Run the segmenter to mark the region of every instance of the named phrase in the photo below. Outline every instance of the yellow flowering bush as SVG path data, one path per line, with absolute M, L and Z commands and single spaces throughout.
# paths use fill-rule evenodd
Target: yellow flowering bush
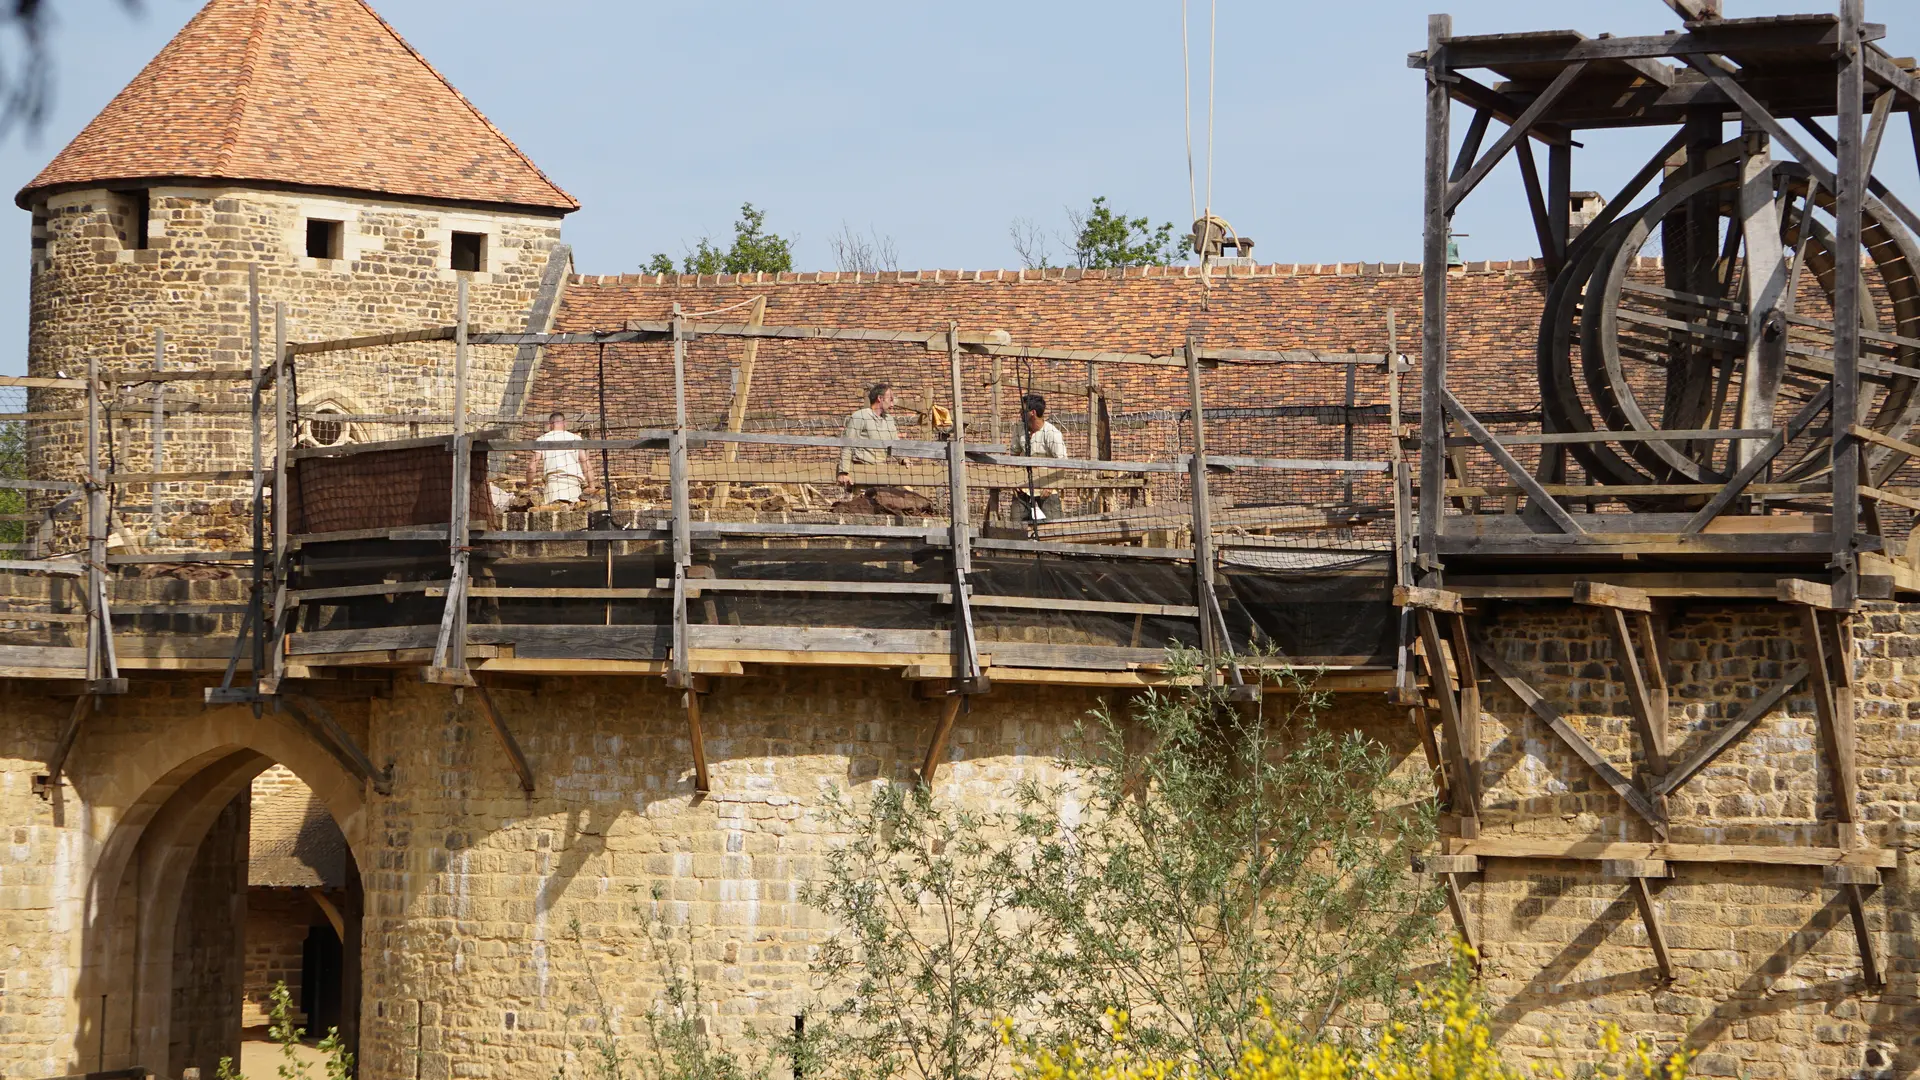
M 1371 1046 L 1302 1034 L 1263 1008 L 1268 1022 L 1241 1046 L 1230 1068 L 1217 1080 L 1535 1080 L 1540 1069 L 1522 1070 L 1502 1061 L 1493 1047 L 1490 1030 L 1472 980 L 1475 951 L 1458 941 L 1447 979 L 1437 987 L 1421 987 L 1419 1032 L 1401 1023 L 1379 1034 Z M 1014 1074 L 1021 1080 L 1209 1080 L 1197 1061 L 1135 1051 L 1129 1043 L 1129 1018 L 1124 1011 L 1110 1010 L 1106 1016 L 1107 1039 L 1095 1046 L 1078 1041 L 1050 1044 L 1020 1035 L 1010 1021 L 1001 1021 L 1002 1036 L 1014 1053 Z M 1612 1059 L 1593 1071 L 1596 1076 L 1638 1080 L 1685 1080 L 1690 1055 L 1684 1050 L 1663 1057 L 1644 1040 L 1627 1044 L 1617 1027 L 1608 1023 L 1599 1032 L 1598 1047 Z M 1546 1075 L 1563 1077 L 1556 1068 Z

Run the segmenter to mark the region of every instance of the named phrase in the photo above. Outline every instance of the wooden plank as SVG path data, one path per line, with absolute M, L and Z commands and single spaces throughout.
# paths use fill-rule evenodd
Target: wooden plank
M 1200 613 L 1196 606 L 1189 605 L 1100 601 L 982 594 L 975 592 L 969 598 L 973 607 L 1050 611 L 1062 610 L 1109 614 L 1134 614 L 1180 618 L 1198 618 Z
M 691 578 L 686 581 L 686 594 L 690 599 L 706 592 L 750 592 L 829 593 L 847 596 L 866 595 L 889 595 L 928 596 L 940 603 L 951 602 L 952 586 L 935 583 L 862 581 L 809 581 L 774 579 L 737 579 Z
M 933 783 L 938 765 L 944 756 L 947 742 L 958 715 L 965 703 L 967 696 L 957 693 L 950 693 L 944 700 L 941 714 L 931 734 L 926 754 L 918 774 L 919 783 L 930 785 Z
M 1532 836 L 1500 836 L 1458 841 L 1453 845 L 1455 853 L 1478 855 L 1483 858 L 1521 858 L 1580 861 L 1637 859 L 1673 862 L 1796 866 L 1858 865 L 1892 869 L 1898 864 L 1898 849 L 1845 848 L 1822 846 L 1772 845 L 1721 845 L 1661 842 L 1618 842 L 1562 839 Z
M 692 649 L 802 649 L 847 652 L 935 653 L 945 655 L 950 652 L 948 632 L 944 630 L 890 630 L 858 628 L 708 625 L 688 626 L 688 646 Z
M 287 346 L 285 354 L 286 359 L 299 356 L 409 343 L 454 340 L 457 328 L 450 325 L 419 330 L 394 332 L 302 343 L 294 343 Z
M 360 443 L 349 443 L 336 446 L 295 448 L 289 450 L 289 460 L 341 457 L 392 450 L 398 450 L 452 446 L 452 437 L 444 435 Z
M 1531 505 L 1539 508 L 1563 533 L 1576 537 L 1583 536 L 1585 531 L 1562 506 L 1542 489 L 1538 480 L 1516 461 L 1513 457 L 1451 392 L 1443 387 L 1440 392 L 1447 410 L 1478 443 L 1527 491 Z
M 74 558 L 63 557 L 58 559 L 30 560 L 0 559 L 0 571 L 15 572 L 45 573 L 63 576 L 80 576 L 87 572 L 84 562 Z
M 546 659 L 572 657 L 597 660 L 650 660 L 666 658 L 670 642 L 670 628 L 656 625 L 552 624 L 484 624 L 469 628 L 473 642 L 512 647 L 517 657 Z
M 671 599 L 672 589 L 638 587 L 523 587 L 501 586 L 470 586 L 467 590 L 469 597 L 525 600 L 576 599 Z
M 1386 366 L 1389 357 L 1380 353 L 1338 352 L 1312 349 L 1267 350 L 1214 347 L 1203 347 L 1198 350 L 1198 357 L 1203 362 L 1301 363 L 1310 364 L 1326 364 L 1346 366 Z
M 111 385 L 146 384 L 181 381 L 202 381 L 251 382 L 253 377 L 249 368 L 162 369 L 158 364 L 152 370 L 128 369 L 105 373 L 101 377 L 103 382 Z
M 444 590 L 450 586 L 451 579 L 386 582 L 362 585 L 293 590 L 288 590 L 286 596 L 289 603 L 298 604 L 319 600 L 344 599 L 359 597 L 424 593 L 431 595 L 444 595 Z
M 1557 709 L 1532 687 L 1483 640 L 1477 652 L 1479 659 L 1598 776 L 1638 814 L 1651 825 L 1662 828 L 1666 823 L 1665 816 L 1657 805 L 1637 789 L 1594 748 L 1590 742 L 1567 722 Z
M 973 550 L 1026 552 L 1134 559 L 1185 561 L 1195 557 L 1191 548 L 1156 548 L 1017 540 L 982 537 L 971 541 Z
M 14 387 L 30 389 L 47 389 L 86 390 L 90 384 L 86 379 L 57 378 L 22 376 L 0 376 L 0 387 Z
M 438 630 L 438 625 L 416 625 L 298 632 L 290 636 L 289 652 L 296 654 L 335 654 L 369 650 L 374 651 L 404 649 L 433 648 Z
M 297 534 L 290 539 L 290 548 L 297 549 L 308 545 L 372 539 L 404 541 L 429 541 L 446 540 L 448 533 L 447 525 L 423 525 Z
M 1251 468 L 1288 471 L 1328 471 L 1350 473 L 1385 473 L 1391 471 L 1391 463 L 1386 461 L 1318 459 L 1273 458 L 1233 455 L 1209 455 L 1207 461 L 1209 468 Z
M 1583 579 L 1574 583 L 1572 598 L 1577 605 L 1613 608 L 1625 611 L 1648 613 L 1653 610 L 1652 597 L 1647 591 L 1630 587 Z
M 1909 510 L 1920 511 L 1920 500 L 1888 489 L 1863 484 L 1859 486 L 1858 492 L 1861 498 L 1881 502 L 1891 503 Z

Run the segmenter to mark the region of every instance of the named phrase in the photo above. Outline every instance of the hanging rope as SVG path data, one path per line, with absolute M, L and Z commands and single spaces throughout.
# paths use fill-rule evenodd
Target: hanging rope
M 1198 220 L 1199 212 L 1195 176 L 1191 115 L 1191 85 L 1188 1 L 1182 0 L 1181 11 L 1182 21 L 1183 99 L 1183 117 L 1185 125 L 1185 139 L 1187 168 L 1189 176 L 1190 219 Z

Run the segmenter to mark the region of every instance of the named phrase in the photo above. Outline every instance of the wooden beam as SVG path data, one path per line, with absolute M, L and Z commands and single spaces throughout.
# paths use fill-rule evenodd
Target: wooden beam
M 491 726 L 519 779 L 523 791 L 530 795 L 535 791 L 535 780 L 528 762 L 520 746 L 505 722 L 486 684 L 475 682 L 474 689 Z
M 1460 875 L 1456 873 L 1444 873 L 1443 877 L 1445 886 L 1447 905 L 1462 939 L 1474 953 L 1474 964 L 1476 968 L 1480 966 L 1480 946 L 1469 919 L 1469 910 L 1458 881 Z
M 683 705 L 686 710 L 691 754 L 695 772 L 694 787 L 696 795 L 706 795 L 712 791 L 705 748 L 701 712 L 701 701 L 704 679 L 700 676 L 689 675 L 686 680 L 686 687 L 681 691 Z
M 1721 0 L 1663 0 L 1666 5 L 1687 22 L 1697 22 L 1721 19 L 1722 15 Z
M 1786 845 L 1718 845 L 1685 843 L 1570 840 L 1547 837 L 1500 836 L 1454 842 L 1453 851 L 1488 858 L 1523 858 L 1578 861 L 1634 859 L 1697 863 L 1802 866 L 1860 866 L 1892 869 L 1898 865 L 1899 850 Z
M 1448 203 L 1451 95 L 1451 76 L 1444 43 L 1452 36 L 1452 18 L 1444 14 L 1429 15 L 1428 45 L 1424 60 L 1427 100 L 1425 135 L 1422 300 L 1421 480 L 1418 519 L 1420 528 L 1417 560 L 1424 569 L 1439 569 L 1438 540 L 1444 513 L 1446 413 L 1444 401 L 1447 357 L 1447 254 L 1450 219 Z
M 66 760 L 75 744 L 84 716 L 94 705 L 97 700 L 93 695 L 83 693 L 76 700 L 57 736 L 54 749 L 47 762 L 48 770 L 39 793 L 49 799 L 53 790 L 58 788 Z
M 1408 586 L 1396 586 L 1393 591 L 1393 601 L 1395 606 L 1460 614 L 1464 610 L 1460 594 L 1443 589 Z
M 1783 578 L 1777 582 L 1778 598 L 1781 602 L 1798 606 L 1829 610 L 1835 610 L 1833 590 L 1830 584 L 1800 579 Z
M 1625 612 L 1648 613 L 1653 611 L 1652 596 L 1644 590 L 1589 580 L 1582 580 L 1574 583 L 1572 599 L 1579 605 L 1610 608 Z
M 1665 827 L 1666 818 L 1658 806 L 1636 788 L 1595 749 L 1589 741 L 1569 724 L 1554 706 L 1529 684 L 1483 640 L 1475 655 L 1538 717 L 1632 809 L 1650 824 L 1658 828 Z
M 1483 156 L 1460 179 L 1449 184 L 1446 191 L 1444 205 L 1447 214 L 1451 215 L 1458 205 L 1485 177 L 1515 144 L 1525 137 L 1529 128 L 1543 117 L 1568 88 L 1579 78 L 1586 68 L 1586 61 L 1576 61 L 1565 66 Z
M 919 782 L 930 786 L 933 782 L 938 765 L 945 756 L 946 746 L 952 729 L 965 702 L 965 695 L 958 693 L 948 693 L 945 699 L 941 714 L 932 732 L 924 760 L 918 775 Z
M 1647 933 L 1649 944 L 1653 951 L 1662 982 L 1672 982 L 1676 975 L 1666 941 L 1660 916 L 1652 895 L 1648 878 L 1644 876 L 1633 876 L 1629 883 L 1629 889 L 1634 899 Z
M 1832 566 L 1835 571 L 1835 598 L 1841 607 L 1853 608 L 1857 587 L 1857 533 L 1860 505 L 1861 441 L 1849 431 L 1859 413 L 1860 321 L 1863 306 L 1871 310 L 1872 298 L 1862 296 L 1862 229 L 1869 177 L 1863 159 L 1862 106 L 1865 89 L 1864 43 L 1861 39 L 1863 0 L 1841 0 L 1838 31 L 1836 109 L 1837 146 L 1834 172 L 1835 218 L 1832 312 L 1834 318 L 1832 400 L 1833 434 L 1829 451 L 1832 481 Z M 1848 716 L 1847 765 L 1851 765 L 1851 720 Z
M 1854 723 L 1851 692 L 1844 692 L 1833 670 L 1835 661 L 1851 665 L 1851 657 L 1843 652 L 1837 657 L 1826 648 L 1824 624 L 1831 625 L 1838 645 L 1838 626 L 1832 625 L 1833 615 L 1812 607 L 1800 608 L 1823 751 L 1831 777 L 1836 816 L 1846 826 L 1856 822 L 1858 793 L 1856 781 Z
M 1449 390 L 1443 387 L 1441 391 L 1446 409 L 1468 433 L 1528 494 L 1530 505 L 1538 507 L 1563 533 L 1576 537 L 1585 536 L 1585 531 L 1559 503 L 1546 493 L 1537 479 L 1514 459 L 1512 455 Z
M 1682 763 L 1675 767 L 1656 783 L 1653 790 L 1657 796 L 1666 796 L 1702 770 L 1761 721 L 1780 700 L 1807 678 L 1810 669 L 1804 663 L 1790 669 L 1783 678 L 1749 703 L 1739 717 L 1713 735 Z
M 296 693 L 282 693 L 277 699 L 286 703 L 295 716 L 316 729 L 323 744 L 364 782 L 371 784 L 377 793 L 388 796 L 392 793 L 391 772 L 375 768 L 371 760 L 349 733 L 337 722 L 329 710 L 307 695 Z
M 759 338 L 749 337 L 744 340 L 740 365 L 737 371 L 735 389 L 729 406 L 727 430 L 732 433 L 740 433 L 744 425 L 757 358 Z M 764 325 L 767 297 L 763 294 L 755 298 L 749 313 L 747 326 L 756 327 Z M 731 485 L 725 481 L 714 487 L 712 499 L 715 509 L 724 509 L 729 499 Z M 723 449 L 723 462 L 731 466 L 737 459 L 739 443 L 727 443 Z
M 1449 806 L 1459 818 L 1462 835 L 1475 837 L 1479 830 L 1479 804 L 1477 780 L 1460 710 L 1460 699 L 1449 679 L 1444 657 L 1448 648 L 1439 629 L 1437 615 L 1430 609 L 1420 609 L 1416 615 L 1431 692 L 1438 703 L 1442 720 L 1443 745 L 1448 764 L 1448 788 L 1454 797 Z M 1463 683 L 1472 679 L 1472 672 L 1458 671 L 1458 679 Z
M 1616 607 L 1606 609 L 1603 618 L 1613 645 L 1615 663 L 1625 687 L 1650 774 L 1654 777 L 1664 775 L 1668 769 L 1667 752 L 1668 718 L 1664 712 L 1656 713 L 1653 693 L 1637 650 L 1627 611 Z
M 1860 884 L 1849 882 L 1838 886 L 1846 902 L 1861 958 L 1863 977 L 1868 986 L 1878 989 L 1885 985 L 1884 973 L 1880 965 L 1875 945 L 1866 918 L 1866 888 Z

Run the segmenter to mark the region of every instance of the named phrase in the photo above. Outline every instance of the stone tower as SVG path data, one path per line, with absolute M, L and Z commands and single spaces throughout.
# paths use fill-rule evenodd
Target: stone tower
M 80 374 L 91 356 L 107 369 L 153 365 L 156 331 L 164 331 L 167 368 L 240 368 L 249 364 L 249 264 L 257 264 L 269 344 L 273 304 L 285 302 L 293 341 L 451 324 L 458 276 L 471 279 L 470 324 L 482 330 L 527 330 L 531 313 L 549 311 L 568 265 L 559 223 L 578 206 L 362 0 L 212 0 L 15 199 L 33 215 L 29 371 L 33 375 Z M 357 354 L 301 373 L 299 408 L 350 414 L 445 408 L 451 350 Z M 242 409 L 167 421 L 166 469 L 243 468 L 251 449 Z M 151 387 L 130 387 L 112 415 L 119 470 L 148 467 Z M 82 429 L 72 421 L 37 424 L 31 440 L 34 469 L 42 476 L 72 480 L 80 468 Z M 481 412 L 518 398 L 507 391 L 515 358 L 476 356 L 474 407 Z M 391 427 L 308 421 L 299 427 L 302 442 L 405 437 Z M 240 385 L 174 384 L 185 400 L 240 405 Z M 122 506 L 122 517 L 133 526 L 143 508 Z M 208 488 L 201 509 L 225 492 Z

